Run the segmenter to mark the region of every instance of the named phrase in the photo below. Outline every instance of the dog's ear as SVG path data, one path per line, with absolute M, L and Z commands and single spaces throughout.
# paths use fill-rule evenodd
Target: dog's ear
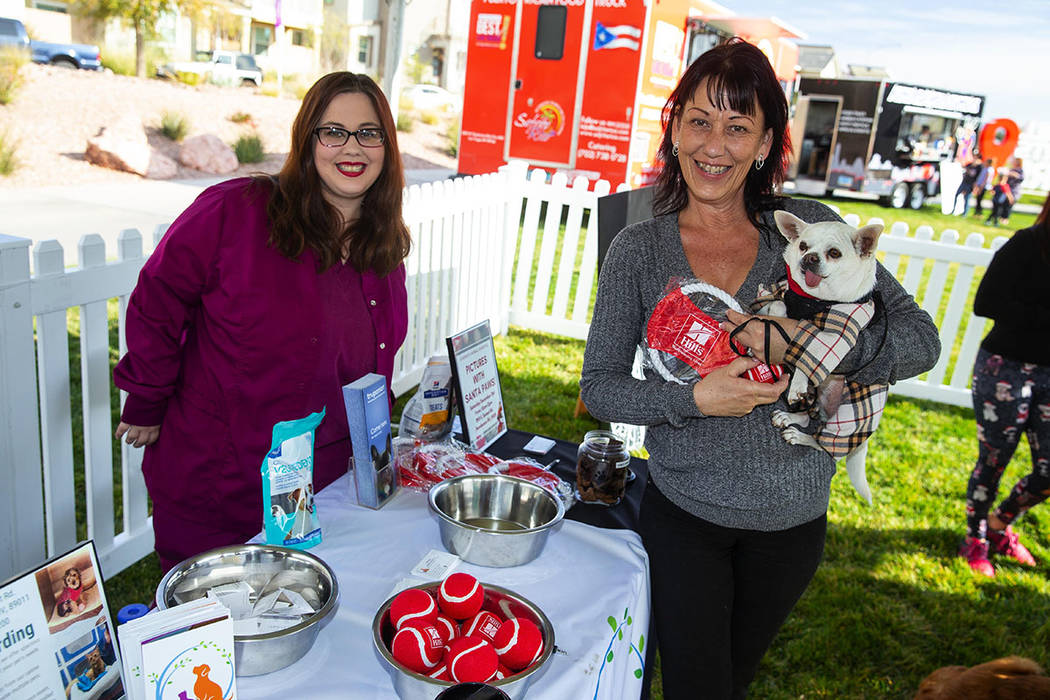
M 787 211 L 779 210 L 774 212 L 773 216 L 779 230 L 784 237 L 790 242 L 794 241 L 800 236 L 802 231 L 809 225 L 803 220 Z
M 856 230 L 853 236 L 854 245 L 857 252 L 860 257 L 866 257 L 874 253 L 877 248 L 877 241 L 884 229 L 882 223 L 872 223 Z

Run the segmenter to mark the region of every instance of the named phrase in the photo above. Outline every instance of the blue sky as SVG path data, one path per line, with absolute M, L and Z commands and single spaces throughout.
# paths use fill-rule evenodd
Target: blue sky
M 841 68 L 850 63 L 884 66 L 895 80 L 984 95 L 987 99 L 984 114 L 985 121 L 1006 116 L 1023 127 L 1031 119 L 1050 123 L 1050 0 L 989 0 L 923 1 L 877 0 L 865 2 L 854 0 L 720 0 L 722 4 L 740 16 L 774 16 L 807 36 L 799 42 L 834 46 Z

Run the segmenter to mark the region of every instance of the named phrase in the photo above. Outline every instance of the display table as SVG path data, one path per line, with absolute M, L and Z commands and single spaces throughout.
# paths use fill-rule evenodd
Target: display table
M 566 519 L 551 532 L 541 556 L 524 566 L 491 569 L 461 562 L 455 570 L 473 574 L 483 583 L 491 583 L 513 590 L 540 607 L 554 625 L 557 649 L 541 675 L 528 690 L 528 700 L 559 700 L 593 698 L 639 698 L 642 689 L 643 659 L 648 646 L 649 600 L 648 559 L 637 532 L 625 529 L 605 529 Z M 426 495 L 403 489 L 378 512 L 355 505 L 348 476 L 344 476 L 316 495 L 316 504 L 323 531 L 323 543 L 307 551 L 323 559 L 336 573 L 340 590 L 340 605 L 329 623 L 321 630 L 311 651 L 295 664 L 265 676 L 237 678 L 239 695 L 246 700 L 295 697 L 396 700 L 391 680 L 373 645 L 371 626 L 375 612 L 426 553 L 433 549 L 443 551 L 436 520 L 427 507 Z

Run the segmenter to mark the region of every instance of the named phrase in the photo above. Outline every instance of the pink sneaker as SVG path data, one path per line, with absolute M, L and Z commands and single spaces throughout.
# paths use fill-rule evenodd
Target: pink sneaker
M 988 545 L 987 541 L 975 538 L 966 537 L 960 546 L 958 555 L 967 560 L 969 565 L 972 570 L 985 576 L 991 577 L 995 576 L 994 568 L 988 557 Z
M 1019 542 L 1019 535 L 1008 526 L 1006 529 L 1000 532 L 988 529 L 988 540 L 996 554 L 1005 556 L 1027 566 L 1036 566 L 1036 561 L 1027 548 Z

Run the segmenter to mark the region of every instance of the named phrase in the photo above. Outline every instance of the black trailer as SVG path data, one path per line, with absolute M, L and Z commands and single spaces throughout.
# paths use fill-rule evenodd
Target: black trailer
M 877 79 L 840 79 L 800 78 L 791 126 L 794 150 L 787 189 L 800 194 L 824 196 L 837 190 L 877 196 L 881 202 L 897 207 L 920 208 L 927 197 L 936 195 L 940 190 L 940 163 L 955 158 L 958 139 L 972 137 L 980 123 L 985 97 Z

